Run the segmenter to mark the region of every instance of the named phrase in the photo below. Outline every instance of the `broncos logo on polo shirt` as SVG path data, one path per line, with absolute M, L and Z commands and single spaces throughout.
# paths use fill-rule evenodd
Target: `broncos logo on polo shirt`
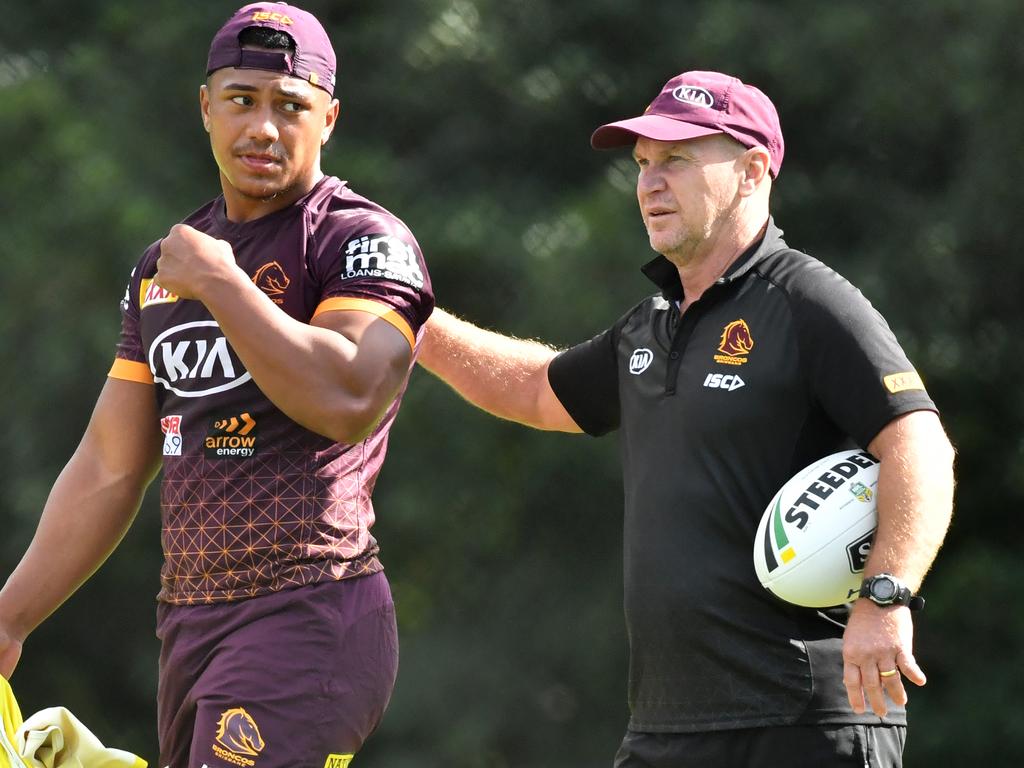
M 721 335 L 718 350 L 721 354 L 715 355 L 714 360 L 719 363 L 735 365 L 740 365 L 747 362 L 745 355 L 749 354 L 755 345 L 748 324 L 742 319 L 738 319 L 727 324 L 724 328 Z

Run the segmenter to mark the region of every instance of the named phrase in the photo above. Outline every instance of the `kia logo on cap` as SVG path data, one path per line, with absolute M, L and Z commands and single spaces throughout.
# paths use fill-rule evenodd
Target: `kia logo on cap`
M 681 85 L 674 89 L 672 92 L 673 97 L 677 100 L 684 103 L 702 107 L 712 107 L 715 101 L 709 91 L 703 88 L 695 86 Z

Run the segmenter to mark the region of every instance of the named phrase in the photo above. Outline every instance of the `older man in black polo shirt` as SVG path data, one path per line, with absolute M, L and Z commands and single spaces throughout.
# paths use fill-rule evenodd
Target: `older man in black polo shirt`
M 864 575 L 894 581 L 906 596 L 917 590 L 943 539 L 952 511 L 953 453 L 924 385 L 885 322 L 858 290 L 822 263 L 787 246 L 769 213 L 769 193 L 782 164 L 784 144 L 775 107 L 760 90 L 717 72 L 687 72 L 670 80 L 642 116 L 602 126 L 591 139 L 596 148 L 631 145 L 639 170 L 636 193 L 652 247 L 660 255 L 642 268 L 659 290 L 596 337 L 561 353 L 540 344 L 511 339 L 435 311 L 419 361 L 469 400 L 492 414 L 542 429 L 601 434 L 621 429 L 625 503 L 625 597 L 630 646 L 630 724 L 615 763 L 616 767 L 901 765 L 906 723 L 904 678 L 920 686 L 926 678 L 913 657 L 910 606 L 866 599 L 824 612 L 779 603 L 757 583 L 750 557 L 759 515 L 775 492 L 793 473 L 816 458 L 857 444 L 881 459 L 878 531 Z

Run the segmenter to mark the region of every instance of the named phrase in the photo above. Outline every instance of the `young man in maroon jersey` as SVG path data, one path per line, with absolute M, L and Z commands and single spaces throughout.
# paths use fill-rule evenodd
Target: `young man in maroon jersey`
M 320 169 L 320 150 L 337 124 L 336 57 L 326 33 L 314 16 L 288 4 L 259 3 L 240 8 L 214 36 L 200 98 L 201 114 L 220 173 L 222 196 L 196 211 L 147 250 L 133 271 L 122 305 L 122 332 L 115 361 L 80 446 L 53 487 L 30 548 L 0 594 L 0 674 L 11 675 L 27 635 L 99 567 L 131 523 L 145 488 L 162 466 L 163 564 L 158 609 L 158 634 L 162 641 L 158 716 L 161 766 L 284 768 L 346 765 L 378 723 L 389 699 L 397 668 L 397 639 L 393 603 L 370 529 L 375 519 L 371 495 L 411 367 L 420 330 L 434 306 L 430 282 L 417 242 L 401 221 Z

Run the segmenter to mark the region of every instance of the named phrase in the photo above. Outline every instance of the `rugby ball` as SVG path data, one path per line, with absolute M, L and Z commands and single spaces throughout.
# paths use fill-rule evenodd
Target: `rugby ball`
M 847 450 L 819 459 L 799 472 L 783 485 L 764 512 L 755 537 L 753 555 L 756 574 L 761 584 L 773 594 L 787 602 L 806 607 L 829 607 L 849 602 L 857 597 L 864 567 L 877 526 L 876 495 L 879 473 L 879 461 L 869 453 L 859 450 Z

